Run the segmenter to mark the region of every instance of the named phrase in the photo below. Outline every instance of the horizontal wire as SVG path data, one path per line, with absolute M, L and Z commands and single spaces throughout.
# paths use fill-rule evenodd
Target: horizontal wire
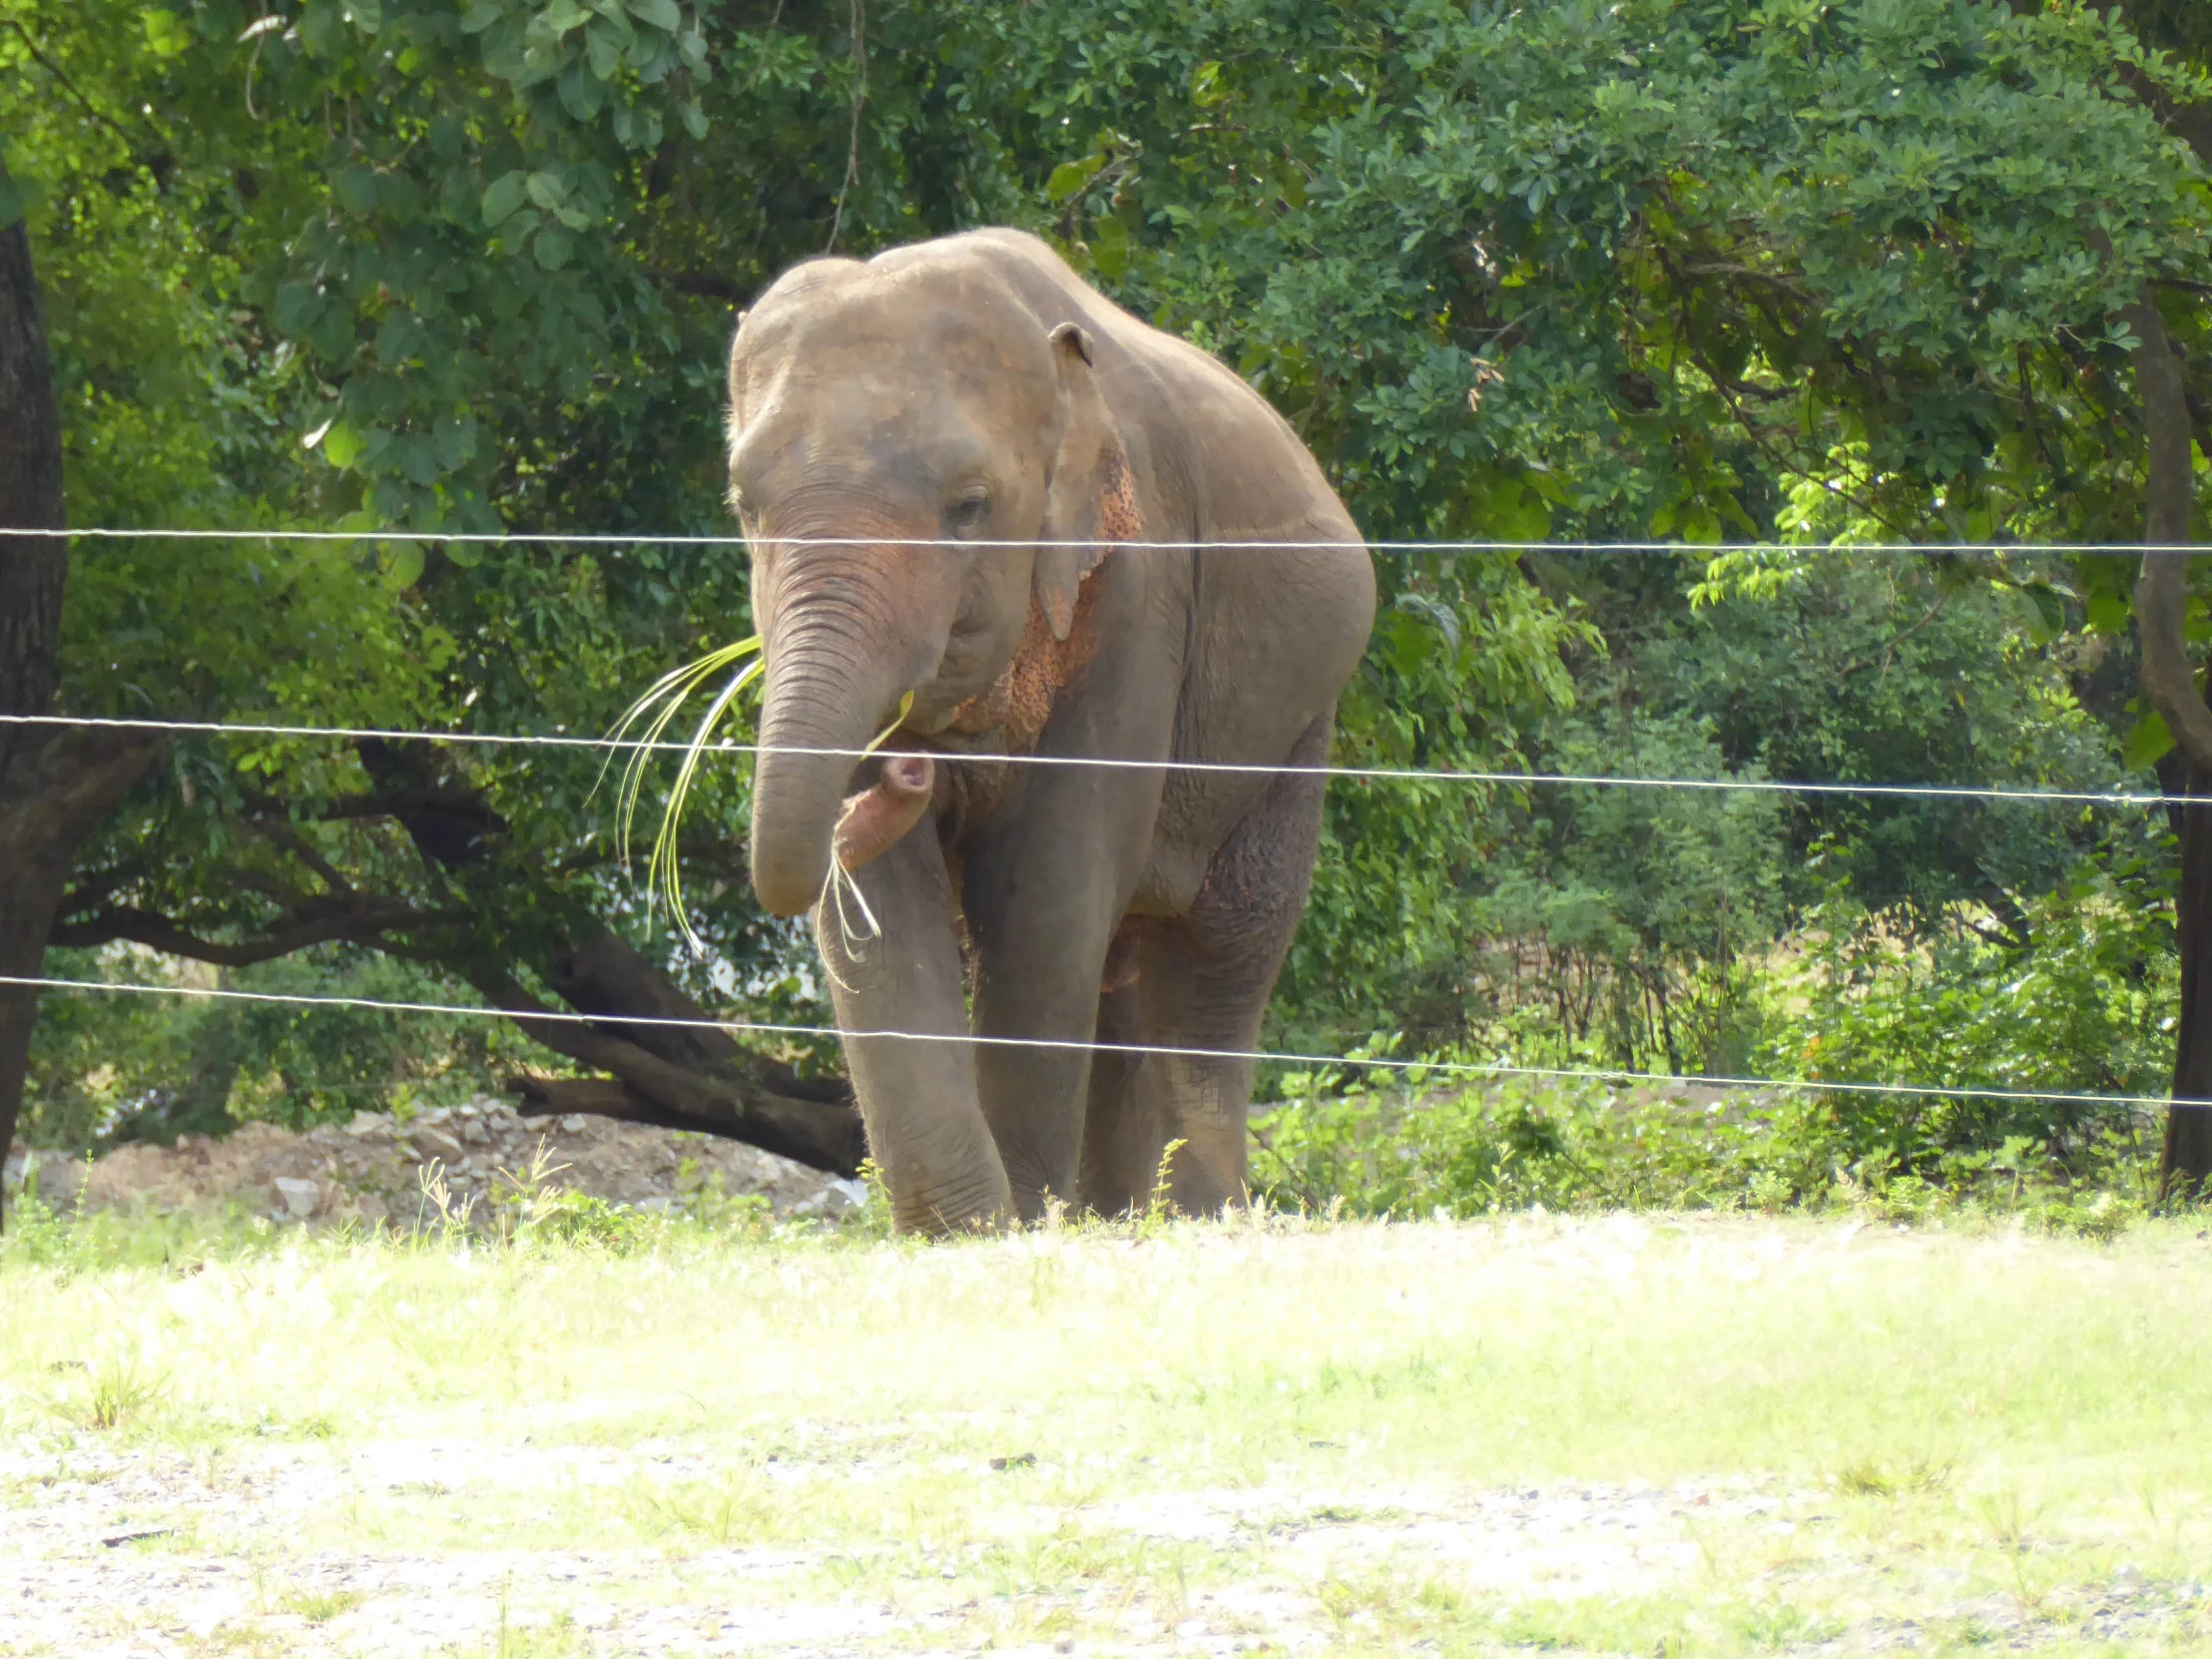
M 1903 785 L 1732 779 L 1646 778 L 1405 768 L 1347 767 L 1116 758 L 743 744 L 722 741 L 705 746 L 704 754 L 739 756 L 787 755 L 843 758 L 925 758 L 933 761 L 1241 775 L 1280 775 L 1377 781 L 1665 789 L 1718 792 L 1982 800 L 2139 807 L 2212 805 L 2212 798 L 2145 793 L 2047 790 L 2000 786 Z M 686 743 L 561 735 L 438 733 L 376 728 L 326 727 L 47 715 L 0 714 L 0 724 L 270 737 L 428 742 L 486 746 L 690 753 Z
M 1696 1074 L 1657 1074 L 1599 1068 L 1539 1067 L 1508 1064 L 1326 1055 L 955 1033 L 930 1033 L 686 1017 L 580 1013 L 555 1010 L 523 1012 L 471 1005 L 1 975 L 0 984 L 34 989 L 178 996 L 292 1006 L 334 1006 L 368 1010 L 508 1019 L 526 1028 L 533 1022 L 708 1029 L 730 1033 L 946 1043 L 1133 1055 L 1224 1059 L 1321 1067 L 1355 1066 L 1391 1071 L 1746 1089 L 1758 1088 L 1930 1098 L 1955 1098 L 2133 1107 L 2212 1106 L 2212 1100 L 2087 1092 L 1740 1077 Z
M 1710 557 L 1726 553 L 1833 553 L 1889 556 L 1989 555 L 2040 553 L 2136 555 L 2153 552 L 2183 553 L 2212 552 L 2212 544 L 2134 543 L 1751 543 L 1699 544 L 1655 540 L 1581 541 L 1389 540 L 1339 540 L 1266 539 L 1117 541 L 1111 545 L 1132 550 L 1322 550 L 1361 546 L 1378 553 L 1468 552 L 1472 553 L 1695 554 Z M 105 527 L 75 528 L 29 527 L 0 533 L 45 538 L 347 542 L 396 541 L 475 545 L 747 546 L 751 539 L 741 534 L 721 535 L 527 532 L 443 532 L 392 528 L 360 531 Z M 1098 541 L 865 537 L 766 537 L 777 547 L 892 547 L 1091 548 Z

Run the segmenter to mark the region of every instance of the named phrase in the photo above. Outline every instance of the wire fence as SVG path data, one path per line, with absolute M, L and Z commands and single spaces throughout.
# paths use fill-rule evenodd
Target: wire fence
M 1358 781 L 1477 785 L 1591 787 L 1801 795 L 2030 802 L 2042 804 L 2129 807 L 2212 806 L 2212 798 L 2138 792 L 2061 790 L 2005 786 L 1963 786 L 1727 778 L 1719 779 L 1407 768 L 1346 767 L 983 752 L 763 745 L 715 740 L 699 751 L 707 756 L 755 757 L 779 755 L 860 759 L 923 758 L 951 763 L 1261 776 L 1301 776 Z M 680 742 L 557 734 L 509 734 L 107 717 L 0 714 L 0 726 L 87 728 L 241 737 L 443 743 L 459 745 L 688 754 L 693 746 Z
M 0 975 L 0 985 L 45 990 L 186 997 L 254 1003 L 512 1020 L 526 1028 L 533 1024 L 603 1025 L 721 1031 L 729 1034 L 973 1045 L 1117 1055 L 1246 1061 L 1319 1070 L 1346 1068 L 1452 1077 L 1517 1078 L 1753 1091 L 1764 1090 L 2086 1105 L 2147 1111 L 2175 1105 L 2212 1106 L 2212 1101 L 2085 1091 L 2045 1091 L 1997 1086 L 1920 1085 L 1847 1080 L 1791 1079 L 1684 1073 L 1654 1073 L 1601 1067 L 1542 1067 L 1503 1062 L 1303 1053 L 889 1029 L 855 1029 L 798 1023 L 544 1010 L 513 1010 L 475 1005 L 27 976 Z
M 851 1029 L 799 1023 L 489 1008 L 477 1005 L 1 975 L 0 985 L 43 991 L 195 997 L 239 1002 L 514 1020 L 518 1024 L 666 1026 L 760 1036 L 992 1045 L 1176 1058 L 1209 1058 L 1316 1069 L 1348 1068 L 1455 1078 L 1501 1078 L 2078 1105 L 2144 1111 L 2179 1105 L 2212 1107 L 2212 1100 L 1962 1084 L 1935 1085 L 1648 1072 L 1598 1067 L 1546 1067 L 1497 1062 L 1211 1049 L 974 1034 Z M 2072 790 L 2013 786 L 1651 777 L 1414 768 L 1313 766 L 1182 760 L 761 745 L 719 741 L 704 746 L 707 756 L 815 755 L 855 760 L 915 753 L 946 762 L 1236 775 L 1293 775 L 1352 781 L 1520 787 L 1581 787 L 2149 808 L 2204 806 L 2208 798 L 2119 790 Z M 1139 540 L 1115 544 L 1124 549 L 1168 551 L 1316 551 L 1361 546 L 1376 554 L 1645 555 L 1712 558 L 1731 554 L 1878 557 L 2190 554 L 2212 550 L 2201 544 L 1687 543 L 1662 541 L 1267 540 L 1204 542 Z M 98 729 L 265 739 L 403 742 L 621 753 L 689 753 L 688 743 L 558 733 L 522 734 L 84 716 L 0 714 L 0 726 Z M 92 527 L 11 529 L 0 533 L 52 539 L 513 545 L 744 547 L 744 535 Z M 922 548 L 949 545 L 943 538 L 773 538 L 779 547 Z M 960 548 L 1089 547 L 1089 542 L 960 540 Z
M 1296 539 L 1155 540 L 1142 538 L 1112 542 L 1116 548 L 1134 551 L 1322 551 L 1357 547 L 1387 556 L 1438 553 L 1591 555 L 1632 554 L 1713 558 L 1725 554 L 1833 554 L 1896 558 L 1957 556 L 1996 557 L 2041 554 L 2135 557 L 2150 553 L 2187 554 L 2212 551 L 2212 544 L 2142 543 L 1686 542 L 1658 540 Z M 322 530 L 275 528 L 103 527 L 6 528 L 0 534 L 51 539 L 352 543 L 375 542 L 489 546 L 516 545 L 743 547 L 760 540 L 779 548 L 807 547 L 1060 549 L 1097 547 L 1098 541 L 923 537 L 749 537 L 743 534 L 584 533 L 507 531 L 469 532 L 406 529 Z

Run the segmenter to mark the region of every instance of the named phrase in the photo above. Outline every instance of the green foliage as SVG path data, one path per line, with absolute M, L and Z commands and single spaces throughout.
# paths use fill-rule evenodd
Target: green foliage
M 505 1025 L 464 1014 L 430 1015 L 194 997 L 78 994 L 50 996 L 35 1032 L 20 1132 L 33 1147 L 71 1147 L 224 1132 L 241 1122 L 260 1119 L 297 1130 L 344 1119 L 360 1108 L 410 1110 L 498 1092 L 505 1075 L 530 1060 L 534 1047 Z M 63 977 L 272 994 L 470 1004 L 468 989 L 391 957 L 324 948 L 239 970 L 178 970 L 144 949 L 50 953 L 48 973 Z
M 1813 915 L 1799 945 L 1744 965 L 1733 991 L 1749 1032 L 1748 1074 L 1808 1081 L 1806 1090 L 1684 1088 L 1570 1078 L 1461 1083 L 1444 1071 L 1391 1074 L 1332 1069 L 1291 1074 L 1256 1130 L 1255 1187 L 1276 1202 L 1321 1210 L 1340 1200 L 1355 1214 L 1471 1215 L 1499 1209 L 1867 1204 L 1891 1220 L 1924 1220 L 1971 1206 L 2018 1211 L 2055 1230 L 2093 1233 L 2145 1211 L 2154 1191 L 2155 1129 L 2144 1109 L 2096 1097 L 2157 1095 L 2170 1062 L 2176 973 L 2164 883 L 2139 867 L 2031 903 L 2027 943 L 1993 941 L 1955 917 L 1950 933 L 1914 939 L 1845 904 Z M 1946 1090 L 1944 1084 L 2077 1095 L 2074 1101 L 2032 1102 Z M 1819 1090 L 1822 1078 L 1927 1090 L 1895 1093 Z M 1445 1049 L 1436 1059 L 1480 1066 L 1479 1056 Z
M 1061 221 L 1109 281 L 1222 348 L 1287 408 L 1379 530 L 1535 536 L 1576 527 L 1715 540 L 1765 529 L 1782 488 L 1800 479 L 1837 493 L 1899 535 L 1987 534 L 2055 504 L 2075 518 L 2133 512 L 2119 471 L 2057 476 L 2041 458 L 2053 421 L 2036 400 L 2101 387 L 2127 360 L 2119 311 L 2148 273 L 2202 278 L 2211 211 L 2186 152 L 2137 101 L 2127 77 L 2192 94 L 2198 82 L 2085 8 L 1858 0 L 1808 9 L 1716 0 L 1460 8 L 1414 3 L 1356 13 L 1306 0 L 1251 0 L 1197 14 L 1039 5 L 1016 14 L 1067 154 L 1106 160 Z M 2083 216 L 2094 215 L 2105 246 L 2084 247 Z
M 1951 1080 L 2010 1090 L 2086 1095 L 2158 1096 L 2170 1066 L 2179 983 L 2166 882 L 2137 869 L 2081 883 L 2031 905 L 2029 942 L 2013 944 L 1958 919 L 1950 929 L 1903 942 L 1876 918 L 1845 903 L 1809 915 L 1802 957 L 1776 963 L 1767 995 L 1770 1011 L 1753 1063 L 1791 1075 L 1916 1084 Z M 2137 1128 L 2145 1114 L 2085 1100 L 2029 1103 L 1948 1095 L 1839 1110 L 1852 1160 L 1935 1174 L 1952 1154 L 1985 1154 L 2016 1143 L 2062 1165 L 2105 1130 Z

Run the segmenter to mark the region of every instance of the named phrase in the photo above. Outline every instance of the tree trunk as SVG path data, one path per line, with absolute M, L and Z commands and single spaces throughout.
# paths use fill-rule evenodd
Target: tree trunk
M 62 523 L 62 461 L 56 408 L 26 225 L 21 221 L 0 232 L 0 529 L 58 526 Z M 44 712 L 55 688 L 66 546 L 58 541 L 0 534 L 0 715 Z M 49 887 L 44 869 L 25 858 L 22 844 L 0 832 L 0 975 L 35 975 L 43 959 L 46 933 L 58 887 Z M 16 1128 L 37 997 L 33 990 L 0 985 L 0 1159 L 6 1155 Z M 0 814 L 25 798 L 25 767 L 45 734 L 33 728 L 0 725 Z
M 2135 593 L 2143 692 L 2176 739 L 2185 797 L 2212 797 L 2212 712 L 2200 692 L 2185 642 L 2186 573 L 2194 490 L 2192 443 L 2182 365 L 2148 290 L 2128 315 L 2141 340 L 2136 364 L 2149 450 L 2144 541 L 2152 548 L 2175 546 L 2175 552 L 2145 551 Z M 2212 802 L 2177 808 L 2182 876 L 2176 916 L 2182 980 L 2175 1067 L 2160 1168 L 2160 1192 L 2169 1200 L 2195 1198 L 2212 1189 Z
M 2212 798 L 2204 805 L 2171 809 L 2181 849 L 2181 885 L 2177 900 L 2177 941 L 2181 964 L 2180 1010 L 2172 1093 L 2176 1099 L 2212 1100 Z M 2170 1197 L 2204 1195 L 2208 1176 L 2212 1176 L 2212 1107 L 2176 1105 L 2168 1109 L 2160 1168 L 2162 1188 Z M 2195 799 L 2212 797 L 2212 772 L 2184 761 L 2165 770 L 2174 781 L 2170 791 Z
M 59 680 L 59 639 L 68 546 L 58 539 L 8 534 L 9 530 L 63 525 L 63 451 L 26 224 L 0 229 L 0 716 L 46 713 Z M 38 977 L 55 911 L 78 844 L 154 763 L 161 748 L 143 738 L 0 723 L 0 976 Z M 0 985 L 0 1156 L 11 1145 L 20 1110 L 39 993 L 27 987 Z

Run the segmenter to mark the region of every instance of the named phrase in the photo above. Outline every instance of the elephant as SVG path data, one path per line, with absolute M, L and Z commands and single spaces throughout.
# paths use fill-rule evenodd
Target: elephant
M 857 1105 L 899 1229 L 935 1233 L 1037 1220 L 1055 1203 L 1112 1215 L 1149 1203 L 1162 1179 L 1176 1210 L 1212 1214 L 1245 1200 L 1247 1123 L 1261 1018 L 1309 896 L 1337 699 L 1365 653 L 1376 601 L 1366 541 L 1293 428 L 1234 371 L 1095 292 L 1040 239 L 985 229 L 856 258 L 814 258 L 782 274 L 740 317 L 729 360 L 729 498 L 746 536 L 765 674 L 748 856 L 754 892 L 774 915 L 812 914 Z

